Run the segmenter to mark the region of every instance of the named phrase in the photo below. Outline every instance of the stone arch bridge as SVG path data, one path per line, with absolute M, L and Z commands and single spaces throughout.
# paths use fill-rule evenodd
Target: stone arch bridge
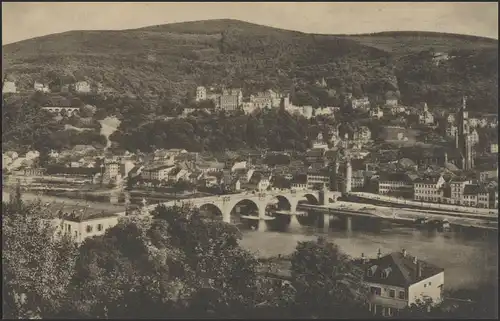
M 292 221 L 297 220 L 296 215 L 298 214 L 297 209 L 299 202 L 307 200 L 308 204 L 324 205 L 330 202 L 335 201 L 342 195 L 338 192 L 310 190 L 274 190 L 276 191 L 256 192 L 248 192 L 188 199 L 176 200 L 147 206 L 144 210 L 151 211 L 159 205 L 172 206 L 182 206 L 188 204 L 198 208 L 215 207 L 222 215 L 222 220 L 227 223 L 231 223 L 231 213 L 236 206 L 245 202 L 249 202 L 254 204 L 257 210 L 257 216 L 241 216 L 248 219 L 258 220 L 258 230 L 265 230 L 266 226 L 266 221 L 275 219 L 266 215 L 266 210 L 269 204 L 275 204 L 277 199 L 281 208 L 280 214 L 285 214 L 290 215 Z

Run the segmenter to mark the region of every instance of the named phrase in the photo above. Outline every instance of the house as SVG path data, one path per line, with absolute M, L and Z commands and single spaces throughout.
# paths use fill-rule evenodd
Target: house
M 5 81 L 3 84 L 2 93 L 16 93 L 17 91 L 16 85 L 15 82 L 9 81 Z
M 414 200 L 418 201 L 435 202 L 441 202 L 444 195 L 443 188 L 446 182 L 442 175 L 438 177 L 434 177 L 418 178 L 414 181 Z
M 203 86 L 198 86 L 196 90 L 196 99 L 195 97 L 196 102 L 199 102 L 207 99 L 207 91 L 205 87 Z
M 293 177 L 291 184 L 291 190 L 295 191 L 300 190 L 306 190 L 307 188 L 307 180 L 308 176 L 305 174 L 298 174 Z
M 315 140 L 312 143 L 313 150 L 323 149 L 324 150 L 328 149 L 328 142 L 323 139 L 323 137 L 322 133 L 319 133 Z
M 87 93 L 91 92 L 91 88 L 90 84 L 86 81 L 79 81 L 74 84 L 74 86 L 75 92 L 82 93 Z
M 407 174 L 403 173 L 381 173 L 379 179 L 377 189 L 378 194 L 388 194 L 396 196 L 409 197 L 413 197 L 413 182 L 411 178 Z
M 454 180 L 452 181 L 451 181 L 445 195 L 450 200 L 445 200 L 445 203 L 455 204 L 460 205 L 463 199 L 463 196 L 465 185 L 472 183 L 468 180 Z
M 447 123 L 450 124 L 455 124 L 456 120 L 455 118 L 455 114 L 452 113 L 448 115 L 447 118 Z
M 240 106 L 242 102 L 242 93 L 241 89 L 224 89 L 221 96 L 220 97 L 220 109 L 227 111 L 233 111 L 237 110 Z
M 242 105 L 242 109 L 245 114 L 250 114 L 254 112 L 257 108 L 254 104 L 253 102 L 243 102 Z
M 34 86 L 34 90 L 38 92 L 42 92 L 46 93 L 50 92 L 49 86 L 45 84 L 35 81 Z
M 460 204 L 465 206 L 485 208 L 489 208 L 489 193 L 483 185 L 477 184 L 465 184 L 464 187 Z
M 200 162 L 196 164 L 196 169 L 202 171 L 203 173 L 207 173 L 220 172 L 224 170 L 225 164 L 221 162 L 215 161 L 203 161 L 205 162 Z
M 479 137 L 478 133 L 476 129 L 473 129 L 470 134 L 469 138 L 470 140 L 472 145 L 476 145 L 479 141 Z
M 78 114 L 80 112 L 80 108 L 74 107 L 57 107 L 53 106 L 51 107 L 42 107 L 41 109 L 46 111 L 52 114 L 61 115 L 64 113 L 69 117 L 70 117 L 74 114 Z
M 322 189 L 325 187 L 329 187 L 330 183 L 330 174 L 328 170 L 329 169 L 323 169 L 321 170 L 309 171 L 307 174 L 307 180 L 306 184 L 308 189 L 316 189 L 318 188 Z
M 490 153 L 498 153 L 498 143 L 492 143 L 490 146 Z
M 323 162 L 324 160 L 325 149 L 323 148 L 314 148 L 309 150 L 308 150 L 306 154 L 306 161 L 309 163 Z
M 307 119 L 309 119 L 313 117 L 313 110 L 314 110 L 312 106 L 296 106 L 289 104 L 291 105 L 285 105 L 285 109 L 289 114 L 294 115 L 300 115 L 306 118 Z
M 142 169 L 141 174 L 140 174 L 143 180 L 150 181 L 163 181 L 167 179 L 168 177 L 169 172 L 175 168 L 174 166 L 168 165 L 153 166 L 155 165 L 151 166 L 147 166 Z
M 370 106 L 370 102 L 368 97 L 363 97 L 358 99 L 352 98 L 351 100 L 352 108 L 355 109 L 365 109 L 369 107 Z
M 369 114 L 371 118 L 378 119 L 382 118 L 384 114 L 382 109 L 378 106 L 370 109 L 370 113 Z
M 263 191 L 267 190 L 270 186 L 270 173 L 263 172 L 259 171 L 255 171 L 249 180 L 244 186 L 246 189 L 251 190 Z
M 241 161 L 243 162 L 238 162 L 234 164 L 231 168 L 231 172 L 233 172 L 237 170 L 244 169 L 248 168 L 247 167 L 247 162 L 245 161 Z
M 449 137 L 456 137 L 457 133 L 458 135 L 458 130 L 457 126 L 453 125 L 448 125 L 446 128 L 446 135 Z
M 333 117 L 334 115 L 334 107 L 320 107 L 314 110 L 314 116 L 322 116 Z
M 365 186 L 365 175 L 363 170 L 357 170 L 352 172 L 351 181 L 351 187 L 353 191 L 357 191 L 362 190 Z
M 373 259 L 367 259 L 363 254 L 361 260 L 356 260 L 356 264 L 363 270 L 365 275 L 364 282 L 370 291 L 369 302 L 369 309 L 374 315 L 389 316 L 397 315 L 402 310 L 419 300 L 430 298 L 434 304 L 442 302 L 443 298 L 444 276 L 444 269 L 421 259 L 409 255 L 404 249 L 400 252 L 395 252 L 382 256 L 379 249 L 377 257 Z
M 177 182 L 181 179 L 188 176 L 189 174 L 190 173 L 186 170 L 179 167 L 175 167 L 170 171 L 168 173 L 168 181 L 173 182 Z
M 254 108 L 258 108 L 262 109 L 267 108 L 276 108 L 280 107 L 281 100 L 282 96 L 272 90 L 268 90 L 266 91 L 257 93 L 256 95 L 251 95 L 250 98 L 250 102 L 253 104 Z
M 468 121 L 468 123 L 471 128 L 475 128 L 479 126 L 480 120 L 477 118 L 469 118 Z
M 119 216 L 115 214 L 103 213 L 104 212 L 98 213 L 86 214 L 84 209 L 78 213 L 63 214 L 58 218 L 52 220 L 52 223 L 56 229 L 55 233 L 60 233 L 71 236 L 76 243 L 81 244 L 86 238 L 103 235 L 107 229 L 111 228 L 118 224 Z
M 39 157 L 40 155 L 40 153 L 38 151 L 34 150 L 30 151 L 28 151 L 25 156 L 25 159 L 29 160 L 33 160 Z
M 495 188 L 490 190 L 490 206 L 488 207 L 498 209 L 498 188 Z
M 393 107 L 397 107 L 398 105 L 398 99 L 396 98 L 387 98 L 385 102 L 385 106 L 392 108 Z
M 237 192 L 241 190 L 241 182 L 239 178 L 234 176 L 230 175 L 230 173 L 224 173 L 221 178 L 220 183 L 220 184 L 223 190 L 231 192 Z
M 432 113 L 428 110 L 428 106 L 427 103 L 423 103 L 423 110 L 418 112 L 419 119 L 419 123 L 422 124 L 426 125 L 430 125 L 434 123 L 434 117 Z
M 371 139 L 371 133 L 370 129 L 366 126 L 360 126 L 353 134 L 353 141 L 356 143 L 364 144 L 370 141 Z
M 238 169 L 233 172 L 235 176 L 239 178 L 241 183 L 243 184 L 247 184 L 254 173 L 255 171 L 255 169 L 251 168 L 248 168 L 244 169 Z

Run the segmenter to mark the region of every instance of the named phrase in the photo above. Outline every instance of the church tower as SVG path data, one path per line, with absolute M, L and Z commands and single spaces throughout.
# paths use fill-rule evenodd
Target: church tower
M 474 168 L 474 161 L 470 131 L 470 128 L 468 122 L 468 112 L 466 108 L 466 97 L 463 97 L 462 101 L 462 105 L 459 112 L 457 116 L 458 121 L 456 143 L 456 147 L 461 154 L 463 160 L 462 163 L 462 169 L 467 170 Z

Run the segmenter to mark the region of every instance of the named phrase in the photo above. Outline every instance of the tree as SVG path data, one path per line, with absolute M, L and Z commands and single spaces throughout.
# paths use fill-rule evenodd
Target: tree
M 188 282 L 194 293 L 190 298 L 189 305 L 193 317 L 213 316 L 218 317 L 231 317 L 242 316 L 255 305 L 255 295 L 257 284 L 257 269 L 258 263 L 252 255 L 239 246 L 238 240 L 242 236 L 236 227 L 227 223 L 203 218 L 198 210 L 185 206 L 181 208 L 177 207 L 168 208 L 160 206 L 152 213 L 157 219 L 167 221 L 165 234 L 170 235 L 169 242 L 176 247 L 185 255 L 184 268 Z
M 54 237 L 55 230 L 51 223 L 51 214 L 39 203 L 28 205 L 2 204 L 2 209 L 3 237 L 2 251 L 3 283 L 3 315 L 7 318 L 50 318 L 55 316 L 64 304 L 75 261 L 76 247 L 72 241 L 62 236 Z
M 368 311 L 365 305 L 367 294 L 367 290 L 363 284 L 363 272 L 334 244 L 326 242 L 322 237 L 316 241 L 300 242 L 292 256 L 292 283 L 297 291 L 295 309 L 297 316 L 310 317 L 342 317 L 365 316 L 364 311 Z M 302 315 L 307 312 L 313 315 Z

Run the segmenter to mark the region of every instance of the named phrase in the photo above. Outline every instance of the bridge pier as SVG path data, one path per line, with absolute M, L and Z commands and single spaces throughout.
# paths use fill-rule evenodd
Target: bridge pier
M 297 215 L 290 215 L 290 220 L 289 227 L 292 228 L 296 228 L 301 226 L 300 223 L 297 218 Z
M 223 222 L 227 223 L 231 223 L 230 211 L 227 210 L 222 213 L 223 217 Z
M 258 223 L 257 231 L 262 232 L 268 231 L 267 230 L 267 224 L 265 219 L 260 219 L 259 218 Z
M 352 217 L 348 216 L 346 218 L 346 231 L 348 232 L 352 232 Z
M 329 230 L 330 228 L 330 222 L 332 217 L 331 214 L 324 214 L 323 217 L 323 229 L 325 230 Z

